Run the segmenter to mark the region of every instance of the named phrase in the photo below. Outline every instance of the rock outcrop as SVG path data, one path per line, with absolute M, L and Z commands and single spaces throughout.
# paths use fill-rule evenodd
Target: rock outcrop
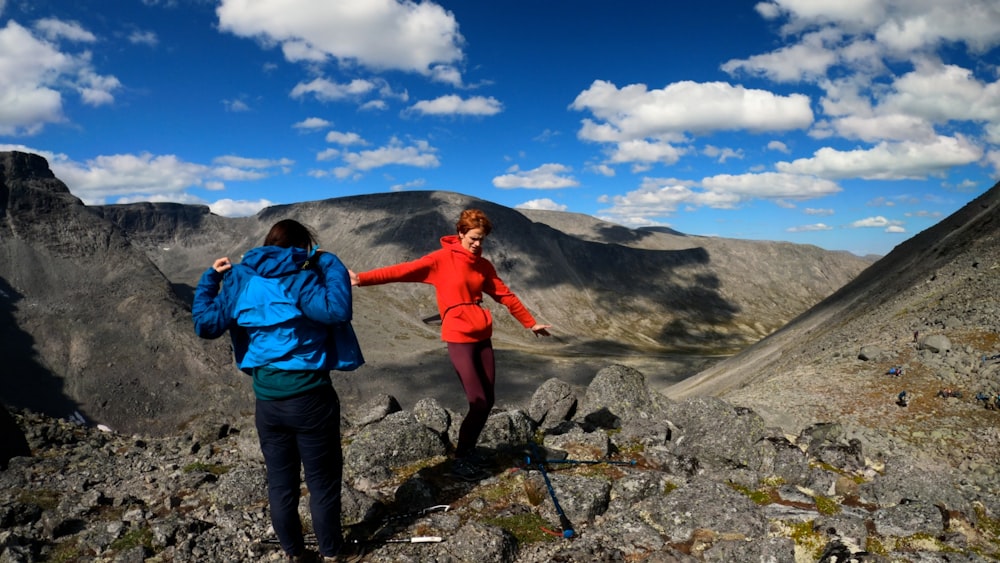
M 237 379 L 218 377 L 232 369 L 225 342 L 203 342 L 193 334 L 189 307 L 173 290 L 169 281 L 121 229 L 81 203 L 52 173 L 43 157 L 24 153 L 0 153 L 0 321 L 0 366 L 0 394 L 5 404 L 57 416 L 96 421 L 124 431 L 174 431 L 207 408 L 192 397 L 211 397 L 211 406 L 232 412 L 249 407 L 249 397 Z
M 31 451 L 23 432 L 5 406 L 0 403 L 0 470 L 6 469 L 8 463 L 12 458 L 22 456 L 31 456 Z
M 814 422 L 836 422 L 860 429 L 873 429 L 899 444 L 908 444 L 926 463 L 945 464 L 964 475 L 994 476 L 1000 463 L 1000 413 L 1000 375 L 1000 307 L 996 298 L 1000 291 L 1000 183 L 936 225 L 906 241 L 850 283 L 772 335 L 664 392 L 674 399 L 711 395 L 754 409 L 771 424 L 793 433 Z M 909 401 L 897 400 L 904 391 Z
M 345 412 L 345 478 L 343 519 L 350 537 L 365 547 L 364 561 L 542 562 L 615 561 L 975 561 L 1000 558 L 1000 497 L 985 492 L 998 482 L 957 476 L 944 466 L 912 466 L 908 452 L 875 433 L 856 433 L 837 423 L 813 424 L 794 436 L 768 426 L 756 412 L 711 397 L 669 402 L 648 389 L 641 372 L 613 364 L 597 373 L 586 397 L 568 397 L 549 381 L 537 389 L 533 412 L 545 412 L 546 430 L 540 430 L 539 421 L 518 410 L 494 410 L 481 444 L 493 460 L 489 478 L 474 484 L 449 478 L 447 452 L 462 416 L 425 400 L 413 411 L 402 410 L 391 397 L 379 397 Z M 269 524 L 264 468 L 258 453 L 251 419 L 205 420 L 184 435 L 162 438 L 106 433 L 24 412 L 16 414 L 31 444 L 34 457 L 15 457 L 0 477 L 0 560 L 229 561 L 265 561 L 282 559 Z M 553 495 L 568 518 L 572 535 L 561 529 Z M 410 537 L 441 537 L 441 543 L 406 543 Z M 563 407 L 568 398 L 583 406 L 573 416 Z M 308 524 L 308 494 L 299 509 Z

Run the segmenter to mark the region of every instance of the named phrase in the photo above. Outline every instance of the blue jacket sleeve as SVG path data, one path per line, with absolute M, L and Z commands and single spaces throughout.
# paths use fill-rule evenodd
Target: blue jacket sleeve
M 192 308 L 192 314 L 195 333 L 202 338 L 213 339 L 222 336 L 230 326 L 231 317 L 225 294 L 220 294 L 220 284 L 224 279 L 224 275 L 210 268 L 202 274 L 195 292 Z
M 337 256 L 328 252 L 321 252 L 317 259 L 315 271 L 318 283 L 304 283 L 299 299 L 299 305 L 304 314 L 312 320 L 327 325 L 351 321 L 353 313 L 352 306 L 352 290 L 348 270 Z

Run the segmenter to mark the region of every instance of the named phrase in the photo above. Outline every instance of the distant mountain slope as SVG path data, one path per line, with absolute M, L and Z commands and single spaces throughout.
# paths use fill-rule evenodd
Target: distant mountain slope
M 729 354 L 768 334 L 854 277 L 868 265 L 866 260 L 807 246 L 714 239 L 628 229 L 569 214 L 549 216 L 547 224 L 519 211 L 452 192 L 400 192 L 340 198 L 271 207 L 248 219 L 213 216 L 205 206 L 145 203 L 84 207 L 49 170 L 41 156 L 2 152 L 0 282 L 6 285 L 0 300 L 16 345 L 7 349 L 21 367 L 50 382 L 45 392 L 32 394 L 5 383 L 0 397 L 18 407 L 60 400 L 59 411 L 78 406 L 88 416 L 122 429 L 151 424 L 165 428 L 206 407 L 235 408 L 246 404 L 246 387 L 231 363 L 226 339 L 202 342 L 191 331 L 188 303 L 198 278 L 217 256 L 227 255 L 235 260 L 261 241 L 272 223 L 289 216 L 315 228 L 324 247 L 358 271 L 416 258 L 439 247 L 439 237 L 454 232 L 454 222 L 462 208 L 483 207 L 496 225 L 485 251 L 501 275 L 541 320 L 556 326 L 554 339 L 537 339 L 496 308 L 496 340 L 506 366 L 532 356 L 569 366 L 575 358 L 682 353 Z M 356 289 L 355 322 L 372 374 L 400 373 L 402 389 L 420 399 L 454 377 L 442 356 L 433 290 L 417 283 Z M 543 377 L 544 373 L 525 360 L 516 378 Z M 372 378 L 351 374 L 338 384 L 347 390 Z M 577 236 L 583 223 L 605 236 Z M 510 375 L 506 385 L 521 381 Z M 537 380 L 521 387 L 535 389 Z M 13 373 L 7 379 L 26 381 Z
M 503 277 L 541 318 L 560 327 L 560 333 L 578 335 L 581 347 L 602 341 L 627 349 L 656 352 L 686 350 L 731 353 L 764 336 L 852 278 L 870 263 L 860 258 L 802 245 L 699 238 L 633 230 L 604 223 L 602 229 L 622 232 L 622 238 L 609 243 L 568 228 L 575 223 L 595 220 L 569 214 L 546 216 L 556 227 L 531 219 L 533 215 L 449 192 L 404 192 L 333 199 L 271 208 L 251 219 L 228 222 L 171 206 L 140 204 L 100 207 L 101 214 L 121 226 L 175 284 L 192 283 L 215 255 L 238 254 L 259 242 L 272 222 L 288 215 L 315 227 L 324 246 L 339 255 L 351 269 L 362 270 L 415 258 L 439 248 L 439 237 L 452 232 L 459 210 L 472 206 L 483 207 L 496 224 L 485 251 Z M 420 286 L 397 285 L 357 291 L 359 313 L 374 308 L 377 317 L 397 327 L 413 326 L 436 342 L 436 329 L 420 321 L 436 314 L 432 292 Z M 498 315 L 498 323 L 519 330 L 505 315 Z M 521 339 L 518 345 L 531 347 L 533 339 Z M 161 213 L 175 218 L 156 218 Z
M 1000 364 L 980 359 L 1000 353 L 1000 275 L 1000 183 L 944 220 L 903 243 L 848 284 L 770 336 L 743 351 L 666 390 L 667 395 L 676 399 L 713 394 L 757 410 L 773 423 L 792 431 L 810 421 L 832 419 L 879 428 L 919 442 L 930 436 L 948 436 L 938 444 L 920 443 L 921 448 L 941 449 L 943 454 L 966 451 L 965 446 L 978 444 L 990 450 L 977 452 L 997 460 L 996 448 L 971 435 L 978 431 L 996 427 L 998 419 L 974 400 L 977 393 L 996 394 L 1000 389 Z M 937 352 L 926 346 L 927 337 L 946 337 L 953 347 Z M 894 404 L 898 393 L 905 390 L 920 400 L 906 409 Z M 935 398 L 937 391 L 948 388 L 962 392 L 962 400 Z M 886 378 L 888 367 L 905 366 L 905 377 Z M 874 357 L 865 362 L 858 358 L 863 347 Z
M 686 235 L 670 229 L 652 228 L 630 229 L 583 215 L 548 211 L 522 210 L 529 217 L 585 240 L 653 251 L 704 251 L 712 272 L 712 279 L 702 279 L 704 283 L 711 284 L 726 302 L 739 304 L 740 313 L 734 316 L 734 321 L 749 333 L 762 337 L 782 326 L 798 314 L 802 305 L 818 294 L 826 294 L 827 288 L 840 287 L 873 262 L 871 258 L 861 258 L 845 252 L 830 252 L 814 246 L 768 241 L 755 241 Z
M 633 230 L 574 214 L 552 213 L 542 217 L 452 192 L 402 192 L 331 199 L 270 208 L 249 219 L 227 220 L 164 205 L 140 204 L 101 207 L 100 212 L 125 230 L 177 287 L 192 283 L 217 255 L 236 257 L 260 241 L 273 221 L 290 216 L 316 228 L 323 247 L 337 253 L 348 266 L 358 271 L 418 257 L 439 247 L 438 237 L 454 232 L 454 222 L 462 208 L 483 207 L 496 224 L 485 251 L 508 283 L 542 321 L 555 325 L 554 338 L 537 340 L 488 300 L 498 322 L 495 334 L 502 370 L 500 394 L 503 400 L 524 400 L 539 378 L 556 377 L 584 386 L 595 371 L 610 361 L 624 361 L 650 367 L 650 377 L 658 381 L 684 377 L 705 363 L 700 354 L 730 354 L 767 334 L 862 271 L 870 262 L 842 253 L 825 251 L 811 246 L 712 239 Z M 430 395 L 455 408 L 464 408 L 450 384 L 454 378 L 440 343 L 433 290 L 416 283 L 355 290 L 355 326 L 365 350 L 370 378 L 337 377 L 338 390 L 363 397 L 374 388 L 397 395 L 403 401 Z M 603 238 L 582 233 L 583 226 L 604 234 Z M 185 219 L 156 218 L 157 214 L 174 214 Z M 690 354 L 677 361 L 676 353 Z

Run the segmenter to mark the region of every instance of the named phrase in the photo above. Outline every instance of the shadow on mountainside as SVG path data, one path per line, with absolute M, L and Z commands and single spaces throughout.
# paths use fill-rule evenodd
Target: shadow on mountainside
M 463 414 L 469 409 L 462 386 L 449 360 L 444 344 L 439 348 L 423 352 L 396 355 L 392 360 L 371 361 L 355 372 L 336 372 L 332 374 L 334 386 L 346 411 L 350 412 L 352 406 L 361 405 L 380 395 L 391 395 L 406 409 L 412 408 L 415 403 L 423 399 L 433 399 L 443 407 Z M 496 401 L 498 406 L 521 403 L 526 404 L 539 384 L 549 378 L 563 375 L 554 362 L 545 362 L 534 359 L 527 364 L 516 360 L 517 353 L 501 349 L 496 349 Z M 567 380 L 572 385 L 585 386 L 594 373 L 588 371 L 586 381 Z M 530 363 L 530 374 L 524 367 Z
M 393 360 L 371 361 L 355 372 L 333 372 L 334 385 L 347 411 L 354 405 L 360 405 L 382 394 L 392 395 L 405 409 L 410 409 L 420 399 L 435 399 L 441 406 L 463 415 L 468 409 L 468 404 L 461 384 L 449 360 L 444 344 L 440 348 L 423 352 L 396 356 Z M 599 369 L 608 363 L 607 358 L 547 357 L 497 347 L 495 351 L 496 359 L 496 406 L 526 407 L 534 393 L 543 382 L 552 378 L 559 378 L 582 392 Z
M 34 338 L 19 328 L 14 315 L 16 304 L 23 296 L 16 292 L 5 279 L 0 278 L 0 340 L 3 344 L 0 349 L 0 396 L 5 404 L 18 408 L 24 408 L 56 417 L 63 418 L 79 410 L 79 405 L 64 393 L 64 380 L 40 364 L 34 353 Z
M 530 352 L 507 348 L 501 343 L 495 343 L 496 373 L 496 408 L 527 408 L 534 394 L 545 381 L 556 378 L 570 385 L 581 398 L 594 377 L 601 369 L 613 364 L 625 365 L 643 372 L 650 387 L 659 390 L 664 389 L 718 361 L 704 356 L 671 355 L 651 356 L 594 341 L 574 344 L 569 354 L 565 347 L 553 354 Z M 404 409 L 412 409 L 415 403 L 423 399 L 434 399 L 443 407 L 464 415 L 468 408 L 464 391 L 448 357 L 446 348 L 442 343 L 439 348 L 418 352 L 401 352 L 392 354 L 390 360 L 372 360 L 355 372 L 332 372 L 333 381 L 346 413 L 382 394 L 394 396 Z M 377 344 L 370 344 L 368 350 L 372 351 Z
M 599 226 L 596 235 L 601 242 L 612 244 L 620 244 L 625 245 L 631 243 L 635 243 L 643 239 L 653 236 L 653 232 L 636 229 L 635 230 L 622 226 L 611 224 Z
M 441 247 L 438 239 L 455 231 L 455 220 L 464 208 L 475 207 L 483 209 L 494 224 L 493 234 L 487 242 L 484 254 L 494 265 L 498 273 L 516 293 L 526 286 L 539 292 L 566 287 L 574 288 L 587 297 L 588 303 L 572 303 L 571 291 L 566 293 L 566 302 L 549 303 L 550 309 L 561 310 L 570 319 L 577 317 L 576 307 L 597 307 L 597 313 L 630 315 L 647 323 L 662 322 L 661 336 L 675 336 L 678 332 L 677 318 L 659 318 L 665 309 L 680 312 L 684 320 L 679 329 L 690 342 L 687 326 L 703 327 L 729 324 L 740 312 L 740 308 L 720 293 L 720 281 L 710 267 L 710 255 L 705 248 L 698 247 L 679 250 L 651 250 L 580 239 L 541 223 L 534 222 L 515 210 L 459 194 L 444 192 L 399 192 L 391 194 L 399 212 L 390 218 L 379 217 L 351 228 L 354 236 L 369 237 L 366 248 L 395 250 L 365 255 L 355 268 L 359 271 L 389 265 L 394 256 L 403 261 L 416 259 Z M 337 201 L 338 207 L 368 211 L 379 206 L 379 197 L 366 195 L 365 199 L 345 198 Z M 623 242 L 650 235 L 620 227 L 609 227 L 601 234 L 611 240 Z
M 194 285 L 182 283 L 170 283 L 171 290 L 186 306 L 188 311 L 190 311 L 193 304 L 194 297 L 196 290 L 196 286 Z

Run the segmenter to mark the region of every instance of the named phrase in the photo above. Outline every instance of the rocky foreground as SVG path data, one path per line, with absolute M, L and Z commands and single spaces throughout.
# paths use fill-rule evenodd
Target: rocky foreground
M 996 478 L 985 472 L 960 474 L 945 464 L 916 465 L 912 453 L 887 436 L 830 423 L 813 423 L 794 437 L 766 424 L 756 412 L 711 397 L 671 401 L 649 389 L 641 372 L 615 364 L 598 372 L 582 397 L 575 397 L 570 386 L 553 378 L 539 387 L 526 410 L 495 411 L 480 442 L 495 458 L 490 478 L 474 484 L 449 477 L 447 452 L 462 417 L 427 398 L 405 412 L 391 396 L 382 396 L 357 409 L 346 405 L 344 518 L 351 536 L 365 546 L 365 562 L 808 561 L 979 561 L 1000 559 L 1000 507 Z M 0 475 L 0 562 L 65 561 L 265 561 L 282 559 L 269 525 L 264 468 L 251 419 L 200 420 L 176 437 L 124 436 L 16 410 L 15 417 L 32 450 L 32 457 L 14 457 Z M 571 523 L 571 538 L 561 527 L 553 496 Z M 441 537 L 441 542 L 412 543 L 416 537 Z M 308 522 L 308 495 L 300 510 Z

